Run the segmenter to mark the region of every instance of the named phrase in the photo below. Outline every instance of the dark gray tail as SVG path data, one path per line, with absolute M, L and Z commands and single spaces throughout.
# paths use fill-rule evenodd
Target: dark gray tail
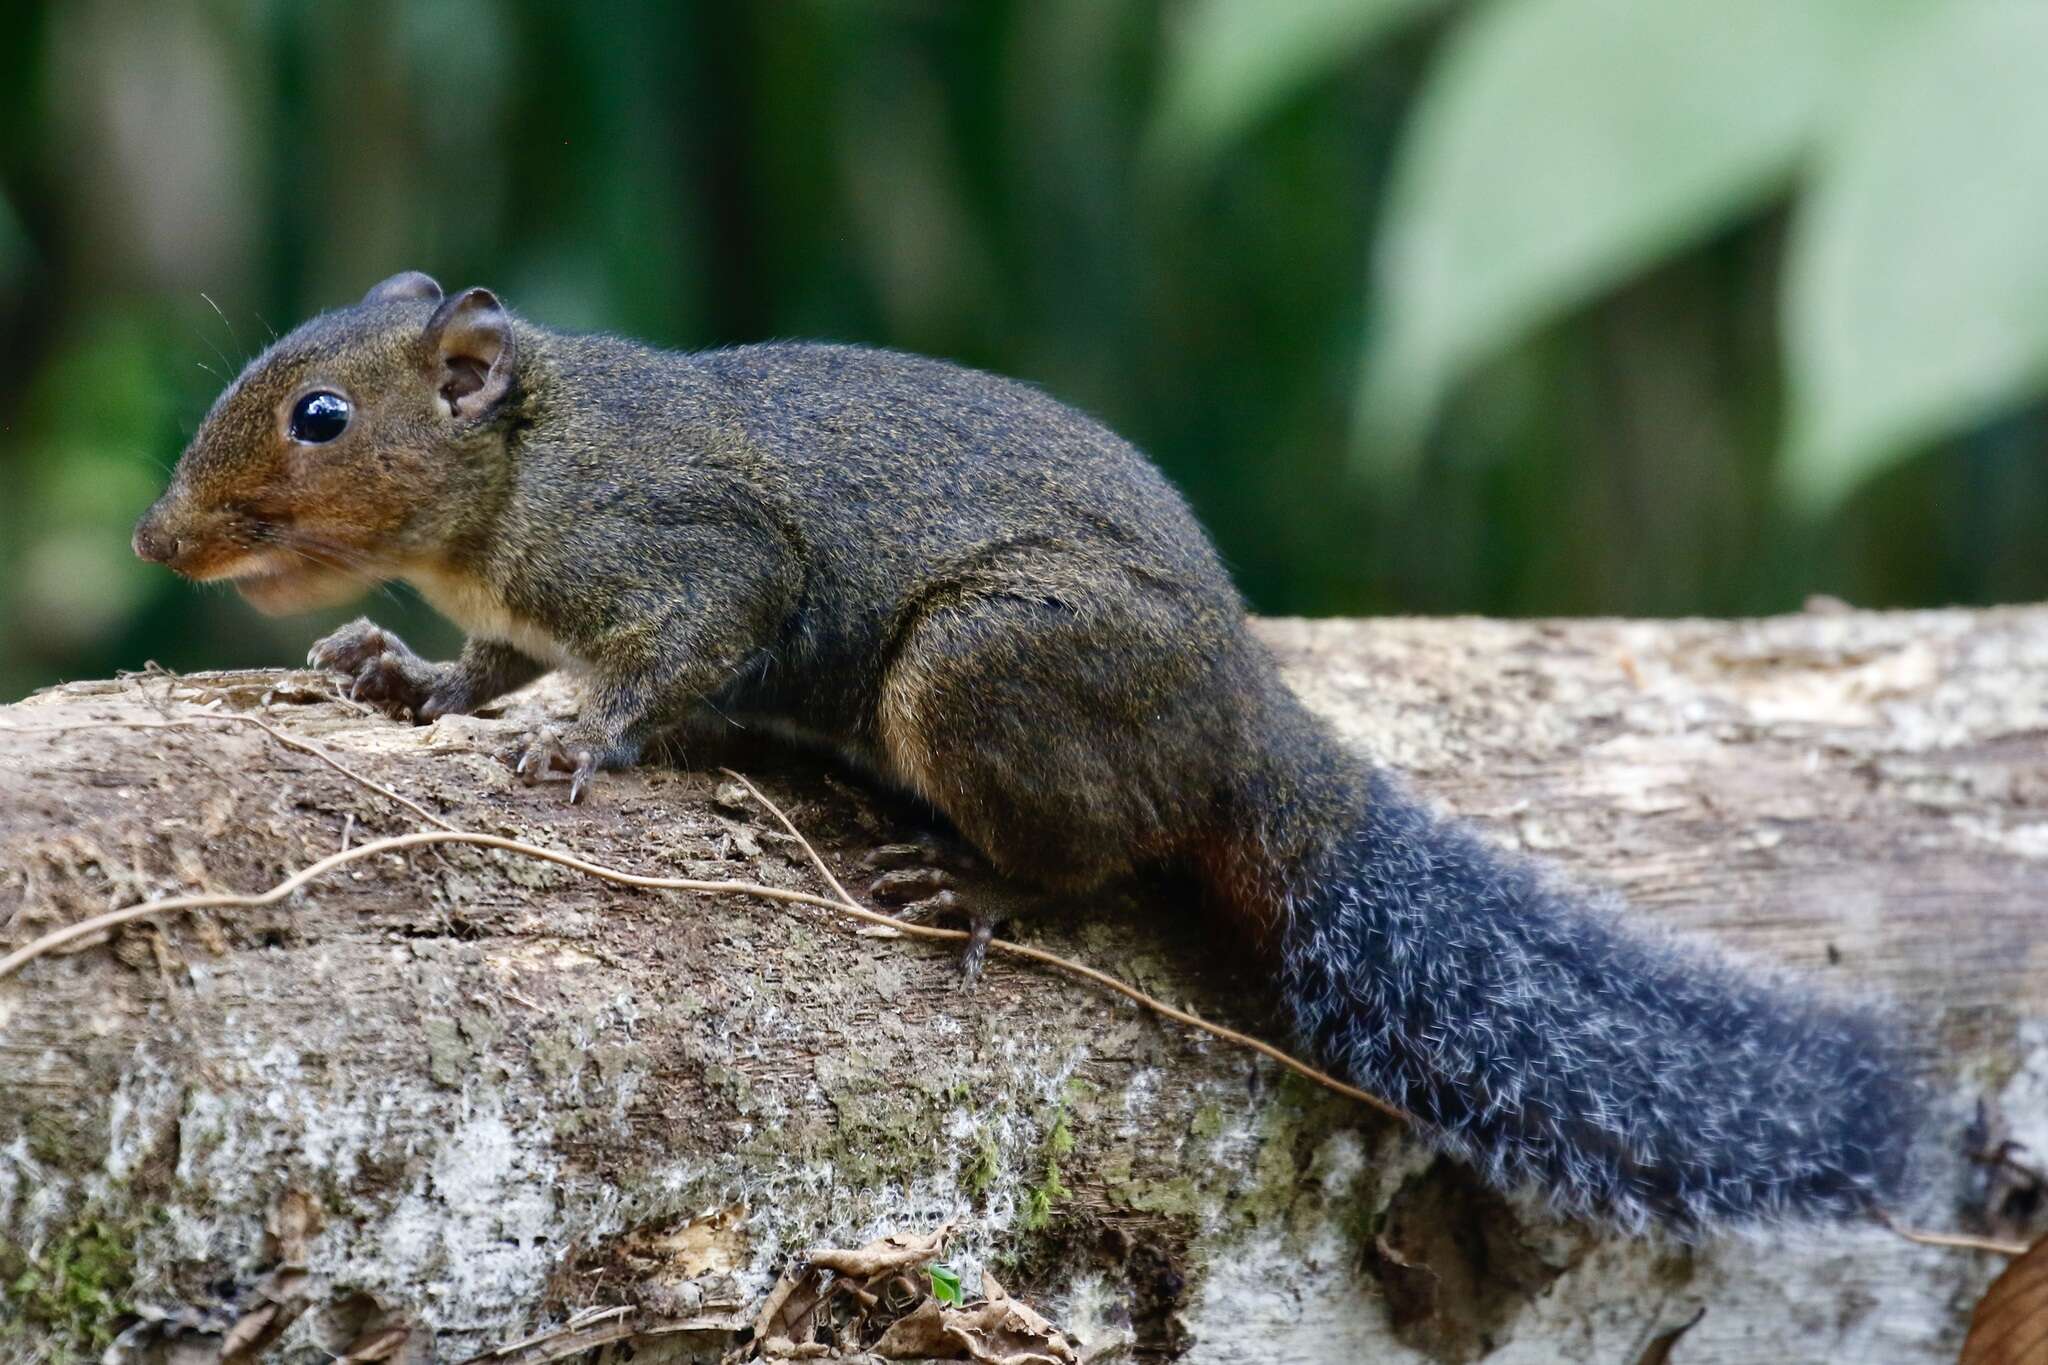
M 1327 1066 L 1417 1115 L 1434 1144 L 1475 1166 L 1496 1188 L 1540 1187 L 1563 1212 L 1600 1218 L 1634 1232 L 1656 1225 L 1692 1237 L 1723 1223 L 1855 1215 L 1894 1199 L 1903 1187 L 1923 1101 L 1906 1046 L 1872 1014 L 1813 1002 L 1701 955 L 1624 932 L 1612 914 L 1553 891 L 1536 869 L 1433 817 L 1380 774 L 1371 775 L 1353 834 L 1296 871 L 1278 928 L 1285 996 L 1300 1035 Z

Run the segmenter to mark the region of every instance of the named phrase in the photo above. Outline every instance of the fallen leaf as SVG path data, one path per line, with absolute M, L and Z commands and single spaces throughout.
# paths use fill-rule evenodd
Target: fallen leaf
M 980 1305 L 963 1310 L 948 1310 L 945 1315 L 947 1333 L 964 1344 L 970 1359 L 988 1365 L 1072 1365 L 1078 1358 L 1072 1341 L 1029 1306 L 1010 1298 L 991 1278 L 983 1276 L 990 1298 Z
M 2048 1236 L 2036 1241 L 2025 1254 L 2013 1260 L 1989 1287 L 1974 1311 L 1957 1365 L 2048 1365 Z
M 953 1230 L 953 1223 L 947 1222 L 928 1234 L 893 1233 L 855 1249 L 820 1248 L 809 1251 L 804 1258 L 812 1267 L 829 1270 L 846 1277 L 865 1281 L 919 1267 L 938 1257 Z
M 797 1292 L 804 1281 L 810 1278 L 809 1267 L 800 1265 L 784 1273 L 770 1292 L 755 1320 L 753 1334 L 765 1354 L 771 1346 L 780 1341 L 793 1341 L 789 1328 L 816 1302 L 815 1292 L 800 1296 Z
M 284 1263 L 303 1264 L 307 1258 L 309 1243 L 320 1231 L 324 1223 L 324 1215 L 317 1201 L 303 1190 L 294 1187 L 286 1189 L 273 1203 L 266 1216 L 266 1233 L 267 1249 L 272 1259 Z
M 1026 1304 L 1011 1298 L 994 1277 L 984 1271 L 982 1300 L 950 1308 L 939 1297 L 941 1285 L 956 1304 L 960 1290 L 957 1275 L 936 1261 L 954 1229 L 950 1221 L 927 1234 L 895 1233 L 854 1249 L 814 1248 L 782 1275 L 754 1319 L 753 1341 L 728 1354 L 727 1361 L 806 1359 L 830 1354 L 834 1359 L 971 1361 L 983 1365 L 1075 1365 L 1079 1358 L 1075 1343 Z M 867 1335 L 863 1324 L 889 1322 L 867 1354 L 850 1354 Z M 819 1269 L 836 1276 L 827 1285 L 817 1282 Z M 890 1322 L 887 1315 L 904 1308 L 909 1310 Z
M 943 1310 L 935 1299 L 927 1299 L 913 1312 L 891 1325 L 874 1346 L 873 1353 L 886 1359 L 912 1359 L 923 1358 L 956 1359 L 960 1358 L 946 1337 Z
M 219 1357 L 224 1361 L 254 1360 L 254 1352 L 275 1338 L 279 1331 L 279 1305 L 269 1304 L 252 1311 L 238 1320 L 222 1338 Z
M 730 1272 L 743 1264 L 749 1245 L 743 1225 L 745 1206 L 738 1204 L 706 1211 L 667 1231 L 641 1230 L 628 1235 L 618 1246 L 621 1254 L 656 1269 L 666 1280 L 696 1279 L 710 1274 Z
M 1079 1358 L 1071 1341 L 1029 1306 L 1011 1298 L 993 1277 L 984 1273 L 983 1281 L 986 1298 L 962 1309 L 943 1308 L 936 1299 L 927 1299 L 916 1311 L 893 1324 L 874 1345 L 872 1353 L 885 1359 L 969 1360 L 984 1365 L 1072 1365 Z

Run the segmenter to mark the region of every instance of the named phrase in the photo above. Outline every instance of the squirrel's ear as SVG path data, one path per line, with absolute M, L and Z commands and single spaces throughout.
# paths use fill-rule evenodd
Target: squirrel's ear
M 515 365 L 515 343 L 509 315 L 489 289 L 472 288 L 441 303 L 428 322 L 425 334 L 429 355 L 430 378 L 449 416 L 465 420 L 484 415 L 504 400 L 511 389 Z
M 362 299 L 363 304 L 405 300 L 439 301 L 444 295 L 439 284 L 431 277 L 420 271 L 405 271 L 387 278 L 371 288 Z

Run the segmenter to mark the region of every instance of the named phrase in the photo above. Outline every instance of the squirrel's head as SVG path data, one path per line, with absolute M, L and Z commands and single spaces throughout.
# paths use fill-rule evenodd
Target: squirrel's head
M 516 392 L 517 350 L 511 317 L 488 290 L 477 288 L 446 298 L 434 279 L 409 271 L 378 284 L 357 305 L 318 316 L 282 338 L 249 364 L 215 403 L 180 459 L 167 492 L 139 519 L 132 541 L 137 554 L 195 580 L 231 580 L 247 600 L 268 613 L 338 602 L 440 550 L 461 521 L 466 495 L 489 486 Z

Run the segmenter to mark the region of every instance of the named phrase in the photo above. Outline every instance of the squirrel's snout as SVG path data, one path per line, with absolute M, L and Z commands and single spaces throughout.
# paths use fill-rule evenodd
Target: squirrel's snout
M 152 506 L 137 522 L 131 541 L 133 550 L 140 558 L 153 562 L 168 564 L 176 558 L 180 548 L 179 539 L 162 527 L 158 506 Z

